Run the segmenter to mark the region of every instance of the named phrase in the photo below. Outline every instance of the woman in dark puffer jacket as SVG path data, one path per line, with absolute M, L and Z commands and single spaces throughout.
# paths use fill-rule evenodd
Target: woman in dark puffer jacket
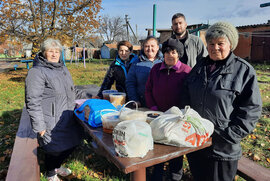
M 126 81 L 127 74 L 133 62 L 137 61 L 138 57 L 134 54 L 132 53 L 133 49 L 133 47 L 131 43 L 127 41 L 120 41 L 117 45 L 118 55 L 116 58 L 112 63 L 109 68 L 105 76 L 104 80 L 98 93 L 97 98 L 103 98 L 102 91 L 105 90 L 110 90 L 115 81 L 116 85 L 116 89 L 118 92 L 122 92 L 126 93 L 125 81 Z

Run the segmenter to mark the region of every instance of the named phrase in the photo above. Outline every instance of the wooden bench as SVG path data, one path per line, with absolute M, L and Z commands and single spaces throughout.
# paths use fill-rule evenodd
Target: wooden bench
M 243 156 L 242 156 L 238 163 L 238 167 L 237 174 L 238 175 L 243 178 L 247 180 L 248 181 L 255 181 L 253 180 L 260 181 L 270 181 L 270 169 L 264 167 L 249 159 Z
M 30 118 L 27 112 L 25 107 L 24 106 L 22 113 L 18 130 L 16 136 L 12 154 L 11 159 L 8 170 L 6 181 L 18 181 L 16 180 L 25 181 L 39 181 L 40 179 L 40 169 L 38 161 L 37 152 L 38 143 L 37 142 L 36 135 L 32 130 L 30 122 Z
M 37 153 L 37 149 L 38 145 L 36 135 L 32 130 L 30 118 L 24 106 L 21 116 L 18 130 L 16 136 L 12 154 L 7 174 L 6 181 L 40 181 L 40 167 L 38 161 Z M 82 90 L 86 89 L 88 93 L 92 93 L 92 95 L 96 95 L 99 89 L 99 87 L 95 85 L 87 85 L 83 86 L 76 86 L 77 88 Z

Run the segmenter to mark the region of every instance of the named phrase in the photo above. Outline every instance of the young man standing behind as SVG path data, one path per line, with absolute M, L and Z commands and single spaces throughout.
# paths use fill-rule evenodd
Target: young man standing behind
M 191 67 L 194 67 L 198 60 L 199 60 L 203 57 L 207 57 L 208 53 L 205 46 L 200 38 L 194 35 L 188 33 L 187 28 L 186 18 L 185 18 L 184 14 L 180 13 L 177 13 L 173 15 L 172 20 L 172 25 L 171 27 L 173 31 L 172 39 L 178 39 L 184 46 L 184 54 L 182 58 L 180 60 Z

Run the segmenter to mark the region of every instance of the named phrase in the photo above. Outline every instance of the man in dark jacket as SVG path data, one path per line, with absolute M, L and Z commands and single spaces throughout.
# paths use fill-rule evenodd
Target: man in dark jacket
M 193 67 L 194 67 L 197 62 L 208 54 L 205 46 L 200 38 L 189 33 L 187 29 L 186 30 L 187 26 L 185 15 L 181 13 L 177 13 L 173 15 L 172 20 L 172 25 L 171 27 L 173 31 L 173 35 L 170 38 L 177 39 L 184 45 L 184 54 L 182 58 L 181 57 L 181 62 L 186 64 L 192 68 Z

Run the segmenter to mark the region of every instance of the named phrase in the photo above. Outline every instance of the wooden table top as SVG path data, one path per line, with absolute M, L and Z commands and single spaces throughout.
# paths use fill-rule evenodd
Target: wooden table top
M 90 127 L 87 123 L 79 120 L 79 122 L 85 129 L 94 140 L 98 146 L 103 155 L 112 162 L 122 171 L 126 174 L 137 170 L 143 167 L 147 167 L 155 165 L 159 163 L 165 162 L 172 159 L 204 148 L 211 146 L 211 138 L 203 145 L 199 147 L 194 148 L 186 147 L 179 147 L 171 146 L 160 144 L 154 144 L 154 149 L 149 151 L 145 157 L 141 158 L 125 158 L 117 156 L 112 139 L 112 134 L 104 133 L 102 127 L 98 128 L 94 128 Z

